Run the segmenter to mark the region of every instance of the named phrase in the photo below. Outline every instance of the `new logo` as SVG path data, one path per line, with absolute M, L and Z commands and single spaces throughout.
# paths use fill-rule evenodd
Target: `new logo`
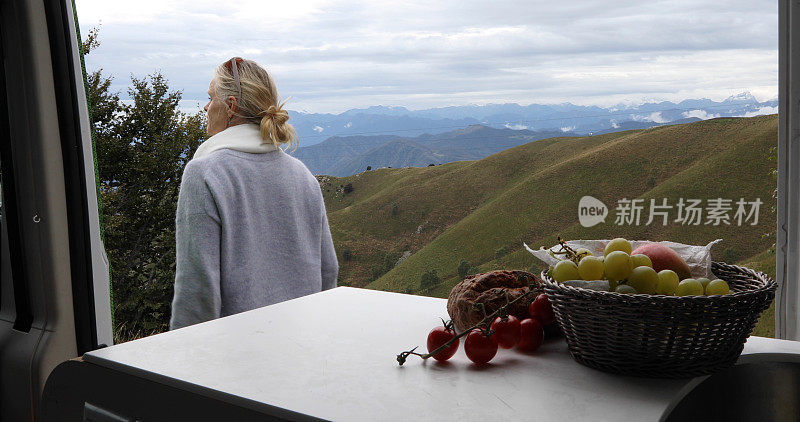
M 608 207 L 601 201 L 591 196 L 584 196 L 579 200 L 578 213 L 580 224 L 584 227 L 591 227 L 605 221 L 608 214 Z

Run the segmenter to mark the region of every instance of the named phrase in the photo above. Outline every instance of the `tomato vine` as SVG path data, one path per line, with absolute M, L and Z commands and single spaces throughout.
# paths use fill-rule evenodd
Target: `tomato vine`
M 507 317 L 509 308 L 514 304 L 535 293 L 538 295 L 542 291 L 541 286 L 535 284 L 531 284 L 528 291 L 513 300 L 509 301 L 506 295 L 506 304 L 505 304 L 490 314 L 487 314 L 483 303 L 476 303 L 472 305 L 481 308 L 484 318 L 480 321 L 462 332 L 457 334 L 451 339 L 439 347 L 425 354 L 422 354 L 415 351 L 418 347 L 402 352 L 396 356 L 397 363 L 402 366 L 410 355 L 418 356 L 424 360 L 428 359 L 443 350 L 462 337 L 466 336 L 472 331 L 477 329 L 484 333 L 487 337 L 494 333 L 490 326 L 496 317 Z M 446 327 L 453 327 L 453 320 L 444 323 Z

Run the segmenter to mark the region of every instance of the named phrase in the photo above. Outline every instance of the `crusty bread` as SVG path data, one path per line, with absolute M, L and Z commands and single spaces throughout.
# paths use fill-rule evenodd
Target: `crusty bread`
M 459 332 L 472 326 L 484 319 L 484 314 L 480 308 L 473 305 L 477 303 L 483 303 L 486 314 L 490 314 L 507 303 L 528 292 L 530 284 L 540 285 L 540 280 L 533 274 L 523 271 L 496 270 L 486 273 L 469 276 L 452 289 L 448 298 L 447 309 L 450 316 Z M 527 299 L 523 299 L 511 306 L 508 313 L 520 319 L 529 318 L 528 305 L 535 298 L 533 294 Z

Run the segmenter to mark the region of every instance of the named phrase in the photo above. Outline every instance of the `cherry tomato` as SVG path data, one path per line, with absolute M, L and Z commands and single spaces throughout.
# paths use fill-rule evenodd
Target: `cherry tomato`
M 545 293 L 542 293 L 537 296 L 534 301 L 531 302 L 528 309 L 530 315 L 544 326 L 548 325 L 555 322 L 555 316 L 550 302 Z
M 521 321 L 520 326 L 521 337 L 517 345 L 517 349 L 524 352 L 532 352 L 536 350 L 541 346 L 544 336 L 544 332 L 541 324 L 535 319 L 529 318 Z
M 440 347 L 453 338 L 455 334 L 452 330 L 448 329 L 444 326 L 438 326 L 430 331 L 427 341 L 427 347 L 429 353 Z M 451 358 L 456 352 L 459 346 L 460 340 L 456 339 L 455 341 L 432 357 L 439 361 L 445 361 Z
M 491 329 L 495 333 L 490 337 L 498 346 L 505 349 L 509 349 L 515 346 L 520 338 L 520 324 L 519 319 L 512 315 L 509 315 L 505 321 L 502 317 L 498 317 L 492 322 Z
M 483 332 L 477 329 L 472 331 L 466 336 L 465 345 L 465 351 L 468 358 L 476 364 L 484 364 L 490 361 L 497 353 L 498 347 L 490 337 L 485 336 Z

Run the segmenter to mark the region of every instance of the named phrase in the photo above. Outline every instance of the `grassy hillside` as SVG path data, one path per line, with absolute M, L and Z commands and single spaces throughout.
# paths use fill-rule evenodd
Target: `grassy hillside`
M 540 269 L 541 265 L 522 249 L 522 241 L 534 247 L 554 244 L 557 234 L 568 239 L 624 237 L 631 239 L 669 240 L 702 245 L 717 238 L 725 240 L 714 248 L 714 258 L 730 262 L 769 262 L 762 256 L 773 241 L 761 236 L 775 226 L 775 215 L 770 211 L 775 180 L 770 176 L 769 150 L 777 144 L 777 115 L 748 118 L 728 118 L 587 137 L 551 138 L 528 143 L 477 161 L 456 162 L 433 167 L 374 170 L 343 178 L 324 178 L 322 185 L 341 268 L 340 284 L 445 297 L 453 285 L 461 279 L 456 275 L 460 260 L 466 260 L 480 271 L 502 268 Z M 667 198 L 674 207 L 680 197 L 706 200 L 715 198 L 755 200 L 762 199 L 758 225 L 684 226 L 677 223 L 646 225 L 650 200 Z M 587 229 L 578 224 L 577 203 L 583 195 L 595 196 L 610 208 L 606 222 Z M 614 225 L 616 202 L 624 198 L 646 199 L 640 226 Z M 442 282 L 430 289 L 420 288 L 422 274 L 434 269 Z M 677 218 L 677 209 L 671 210 L 670 220 Z
M 760 271 L 764 272 L 774 279 L 776 268 L 776 254 L 772 248 L 754 256 L 743 260 L 738 263 L 740 265 Z M 768 337 L 774 337 L 775 333 L 775 304 L 773 303 L 761 316 L 752 335 Z

